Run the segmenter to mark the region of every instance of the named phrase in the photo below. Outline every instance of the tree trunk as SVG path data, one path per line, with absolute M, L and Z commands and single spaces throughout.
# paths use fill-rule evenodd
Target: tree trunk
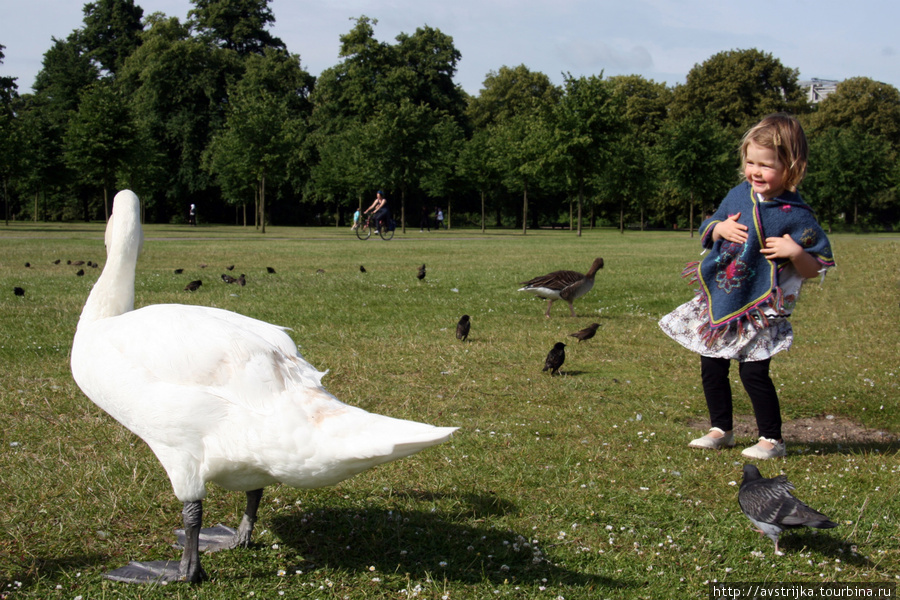
M 481 232 L 485 234 L 485 194 L 483 190 L 481 192 Z
M 645 207 L 641 206 L 640 215 L 641 222 L 640 223 L 640 231 L 644 232 L 644 222 L 645 224 L 644 215 L 644 208 Z
M 524 184 L 523 195 L 523 226 L 522 231 L 523 235 L 527 235 L 527 214 L 528 210 L 527 191 L 527 180 Z
M 574 224 L 573 203 L 571 199 L 569 201 L 569 211 L 570 227 L 570 231 L 574 229 Z
M 577 206 L 577 235 L 580 237 L 582 234 L 582 212 L 584 189 L 584 181 L 583 177 L 579 177 L 579 188 Z
M 690 195 L 690 200 L 689 223 L 690 237 L 693 238 L 694 236 L 694 199 L 693 190 L 691 190 Z
M 265 216 L 265 174 L 262 174 L 260 181 L 260 193 L 259 191 L 260 199 L 260 211 L 261 233 L 265 234 L 266 221 Z
M 4 193 L 5 215 L 5 223 L 7 227 L 9 224 L 9 215 L 8 194 L 8 190 L 7 179 L 5 178 L 3 179 Z
M 446 229 L 449 230 L 451 229 L 451 216 L 452 200 L 448 199 L 447 206 L 446 225 Z
M 104 202 L 105 218 L 106 216 L 105 222 L 109 222 L 109 217 L 110 215 L 108 205 L 108 190 L 106 186 L 104 186 L 103 191 Z
M 34 210 L 33 221 L 36 223 L 38 220 L 38 214 L 39 210 L 38 197 L 39 197 L 37 192 L 35 192 L 34 199 Z M 4 183 L 4 188 L 5 186 L 5 181 Z
M 401 231 L 404 235 L 406 233 L 405 226 L 406 221 L 405 220 L 405 186 L 401 188 Z
M 625 202 L 620 199 L 620 234 L 624 234 L 624 203 Z

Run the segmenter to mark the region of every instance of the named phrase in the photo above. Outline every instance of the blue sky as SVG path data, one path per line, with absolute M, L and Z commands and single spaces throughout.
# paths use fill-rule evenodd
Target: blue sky
M 363 15 L 379 20 L 374 32 L 377 39 L 391 44 L 400 32 L 411 33 L 426 24 L 451 36 L 462 55 L 455 80 L 469 93 L 478 95 L 488 71 L 521 64 L 548 75 L 554 83 L 562 83 L 562 73 L 619 75 L 636 74 L 671 85 L 683 82 L 690 69 L 722 50 L 756 48 L 773 55 L 787 67 L 799 69 L 800 78 L 841 79 L 862 75 L 900 88 L 900 3 L 895 0 L 759 0 L 752 2 L 721 0 L 274 0 L 269 3 L 277 22 L 272 30 L 314 75 L 338 62 L 339 37 L 353 26 L 351 19 Z M 82 0 L 0 0 L 0 45 L 6 46 L 1 75 L 17 77 L 20 93 L 28 93 L 53 36 L 62 39 L 83 24 Z M 156 11 L 185 20 L 192 5 L 189 0 L 136 0 L 146 15 Z

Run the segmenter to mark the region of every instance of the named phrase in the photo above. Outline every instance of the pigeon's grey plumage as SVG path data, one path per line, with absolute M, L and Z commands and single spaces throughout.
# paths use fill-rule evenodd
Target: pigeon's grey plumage
M 757 528 L 774 542 L 776 554 L 781 554 L 778 545 L 779 535 L 786 529 L 803 527 L 804 526 L 823 529 L 836 527 L 837 523 L 830 521 L 827 516 L 811 508 L 790 494 L 794 487 L 783 474 L 773 478 L 764 478 L 755 465 L 747 464 L 743 468 L 743 479 L 739 489 L 738 500 L 742 511 Z
M 558 373 L 565 360 L 565 344 L 561 342 L 557 342 L 549 352 L 545 360 L 545 365 L 542 371 L 551 370 L 551 376 Z
M 456 330 L 456 338 L 463 341 L 467 341 L 467 337 L 470 331 L 471 324 L 469 315 L 466 314 L 462 316 L 457 325 Z

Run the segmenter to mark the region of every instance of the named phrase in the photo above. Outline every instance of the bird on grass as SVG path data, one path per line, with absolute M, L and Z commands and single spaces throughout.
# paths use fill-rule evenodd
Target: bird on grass
M 29 262 L 25 262 L 27 263 L 24 263 L 25 268 L 30 268 L 31 266 Z
M 363 265 L 360 265 L 359 269 L 361 273 L 367 273 L 367 271 Z
M 182 268 L 178 268 L 174 269 L 174 274 L 182 274 L 184 269 Z
M 276 272 L 274 268 L 270 267 L 266 267 L 267 273 L 270 274 L 275 274 Z
M 202 280 L 195 280 L 190 282 L 185 286 L 184 291 L 188 291 L 193 292 L 199 289 L 202 284 Z
M 85 272 L 84 271 L 83 269 L 79 269 L 75 274 L 77 275 L 75 276 L 83 276 Z
M 545 365 L 542 371 L 550 370 L 551 376 L 558 373 L 565 360 L 565 350 L 566 344 L 558 341 L 549 352 L 545 360 Z
M 232 264 L 232 265 L 226 267 L 225 266 L 226 270 L 231 271 L 234 269 L 235 265 Z
M 25 293 L 25 291 L 23 288 L 16 286 L 13 291 L 15 296 L 24 297 Z
M 84 261 L 79 260 L 73 261 L 69 260 L 68 262 L 67 260 L 67 265 L 76 266 L 80 266 L 84 264 Z
M 456 337 L 458 340 L 467 341 L 467 336 L 469 335 L 471 324 L 469 315 L 466 314 L 461 317 L 457 324 L 456 331 Z
M 237 278 L 232 277 L 226 274 L 222 274 L 221 277 L 223 281 L 227 284 L 231 284 L 236 282 Z
M 237 279 L 237 283 L 243 288 L 246 284 L 245 274 L 241 274 Z
M 340 402 L 320 384 L 324 374 L 305 361 L 283 328 L 222 309 L 176 304 L 151 305 L 134 310 L 136 264 L 142 241 L 139 199 L 128 190 L 117 193 L 106 234 L 108 259 L 85 304 L 78 323 L 71 350 L 71 366 L 74 379 L 87 397 L 148 444 L 165 469 L 176 497 L 183 503 L 184 540 L 181 561 L 134 562 L 106 574 L 109 579 L 137 583 L 198 582 L 206 578 L 199 552 L 202 544 L 209 550 L 249 546 L 264 486 L 281 483 L 302 489 L 332 485 L 376 465 L 398 459 L 447 440 L 456 428 L 440 427 L 378 415 Z M 223 526 L 202 531 L 202 502 L 209 482 L 246 494 L 246 510 L 237 531 Z
M 765 535 L 774 542 L 776 555 L 782 555 L 778 545 L 780 533 L 787 529 L 806 526 L 821 529 L 834 528 L 838 524 L 829 520 L 827 516 L 811 508 L 792 495 L 791 491 L 795 489 L 783 474 L 770 479 L 763 477 L 755 465 L 745 464 L 743 468 L 743 478 L 739 489 L 738 500 L 742 511 L 755 526 L 760 533 Z
M 532 292 L 535 296 L 549 300 L 545 315 L 548 319 L 553 302 L 560 299 L 566 301 L 569 305 L 571 316 L 575 316 L 573 302 L 583 296 L 592 289 L 596 272 L 603 267 L 603 259 L 598 257 L 594 260 L 586 275 L 574 271 L 564 270 L 555 271 L 521 283 L 524 287 L 518 290 Z
M 62 259 L 57 259 L 53 261 L 53 264 L 57 265 L 60 264 L 61 260 Z
M 594 337 L 600 325 L 599 323 L 592 323 L 591 325 L 585 328 L 574 333 L 569 334 L 570 337 L 574 337 L 578 339 L 579 343 L 586 340 L 590 339 Z
M 419 280 L 423 280 L 425 278 L 426 274 L 426 266 L 427 265 L 423 264 L 419 268 L 418 270 L 417 277 Z

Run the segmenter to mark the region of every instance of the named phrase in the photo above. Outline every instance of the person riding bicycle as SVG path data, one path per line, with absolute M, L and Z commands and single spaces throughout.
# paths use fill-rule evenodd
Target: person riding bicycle
M 379 190 L 376 195 L 376 198 L 370 207 L 364 211 L 364 214 L 373 213 L 376 233 L 383 225 L 386 229 L 389 225 L 390 219 L 390 213 L 386 199 L 383 195 L 383 191 Z

